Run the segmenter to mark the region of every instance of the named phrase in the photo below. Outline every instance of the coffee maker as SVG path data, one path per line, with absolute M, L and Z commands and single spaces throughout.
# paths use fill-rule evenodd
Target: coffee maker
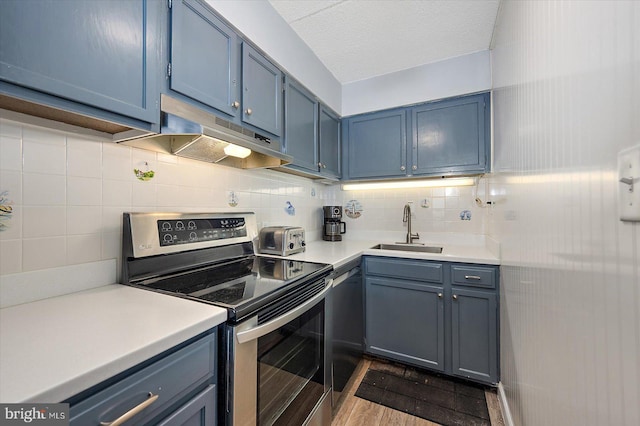
M 323 240 L 328 241 L 342 241 L 342 234 L 346 233 L 346 223 L 341 221 L 342 217 L 342 206 L 323 206 L 324 217 L 323 236 Z

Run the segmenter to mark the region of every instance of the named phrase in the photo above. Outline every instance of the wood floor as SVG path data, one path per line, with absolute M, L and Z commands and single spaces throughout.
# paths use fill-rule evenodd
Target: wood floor
M 374 360 L 365 359 L 362 360 L 344 391 L 340 404 L 332 421 L 332 426 L 374 426 L 378 425 L 393 426 L 438 426 L 439 424 L 417 417 L 359 398 L 354 395 L 363 377 Z M 494 393 L 487 391 L 485 394 L 492 426 L 504 426 L 498 400 Z

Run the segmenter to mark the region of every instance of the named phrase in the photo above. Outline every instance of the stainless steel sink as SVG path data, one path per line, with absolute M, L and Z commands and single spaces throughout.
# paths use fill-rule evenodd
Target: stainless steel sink
M 395 244 L 379 244 L 371 248 L 373 249 L 388 250 L 403 251 L 418 252 L 427 253 L 442 253 L 442 247 L 429 246 L 417 244 L 409 244 L 397 243 Z

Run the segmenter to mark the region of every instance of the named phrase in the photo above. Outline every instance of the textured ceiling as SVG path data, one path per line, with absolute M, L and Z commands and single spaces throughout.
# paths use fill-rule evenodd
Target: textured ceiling
M 341 83 L 348 83 L 478 51 L 489 49 L 500 0 L 269 0 L 271 4 Z

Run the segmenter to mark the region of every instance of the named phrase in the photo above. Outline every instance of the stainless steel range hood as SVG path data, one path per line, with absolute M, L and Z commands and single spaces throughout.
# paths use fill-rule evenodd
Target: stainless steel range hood
M 173 98 L 161 95 L 161 133 L 148 135 L 133 131 L 124 132 L 114 135 L 114 141 L 130 146 L 238 168 L 274 168 L 290 163 L 294 158 L 279 152 L 280 146 L 277 141 L 272 141 L 248 129 L 242 127 Z M 239 158 L 232 152 L 235 145 L 252 151 L 244 158 Z

